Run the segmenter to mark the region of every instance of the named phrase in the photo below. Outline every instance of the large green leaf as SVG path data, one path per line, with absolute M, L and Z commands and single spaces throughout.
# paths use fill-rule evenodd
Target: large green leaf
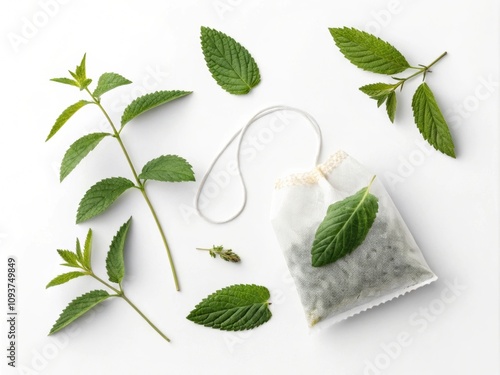
M 103 290 L 94 290 L 74 299 L 62 312 L 49 333 L 49 335 L 53 334 L 57 332 L 67 326 L 80 317 L 89 311 L 94 307 L 100 303 L 104 301 L 110 297 L 109 293 Z
M 240 284 L 227 287 L 220 290 L 210 295 L 199 303 L 195 308 L 186 318 L 203 326 L 229 331 L 235 331 L 252 329 L 268 321 L 272 315 L 269 309 L 269 302 L 270 294 L 268 289 L 262 286 Z
M 449 156 L 455 158 L 455 149 L 451 134 L 448 126 L 433 94 L 428 85 L 424 81 L 417 89 L 412 100 L 413 115 L 418 128 L 424 139 L 436 149 Z
M 183 97 L 188 95 L 193 92 L 187 91 L 180 91 L 176 90 L 174 91 L 158 91 L 153 93 L 147 94 L 136 99 L 129 105 L 125 109 L 121 119 L 121 125 L 122 127 L 127 123 L 136 117 L 145 112 L 149 110 L 172 101 Z
M 117 283 L 121 283 L 125 274 L 124 253 L 125 246 L 127 235 L 130 227 L 131 221 L 131 217 L 127 222 L 123 224 L 114 237 L 111 244 L 107 255 L 106 262 L 106 266 L 108 277 L 111 282 Z
M 192 167 L 185 159 L 175 155 L 164 155 L 150 161 L 144 166 L 140 175 L 139 176 L 140 179 L 149 180 L 154 180 L 166 182 L 171 182 L 194 181 L 195 179 Z
M 78 209 L 76 222 L 79 223 L 83 222 L 102 213 L 112 205 L 117 198 L 127 190 L 135 186 L 133 182 L 125 178 L 119 177 L 103 179 L 91 187 L 86 193 L 80 202 Z
M 357 29 L 344 27 L 345 28 L 330 28 L 329 30 L 336 44 L 339 48 L 342 54 L 353 64 L 360 68 L 371 72 L 389 75 L 401 72 L 411 67 L 405 58 L 395 47 L 375 36 Z
M 84 158 L 107 136 L 112 135 L 108 133 L 92 133 L 82 137 L 73 143 L 69 148 L 65 154 L 62 161 L 60 171 L 60 181 L 63 181 L 69 174 L 80 162 Z
M 378 199 L 369 192 L 369 186 L 362 189 L 353 195 L 348 197 L 329 206 L 327 213 L 324 219 L 317 229 L 311 251 L 312 259 L 312 266 L 319 267 L 334 262 L 352 252 L 363 242 L 372 226 L 377 214 L 378 208 Z
M 213 77 L 222 88 L 230 93 L 239 95 L 247 93 L 260 82 L 260 74 L 258 66 L 248 50 L 233 39 L 227 35 L 219 31 L 205 27 L 201 27 L 201 39 L 202 49 L 206 63 Z

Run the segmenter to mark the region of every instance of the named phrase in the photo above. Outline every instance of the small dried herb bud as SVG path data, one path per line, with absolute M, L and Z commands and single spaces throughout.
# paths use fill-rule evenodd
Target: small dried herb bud
M 240 257 L 230 249 L 224 249 L 223 245 L 219 246 L 215 246 L 215 245 L 210 249 L 198 248 L 196 249 L 201 250 L 208 251 L 211 257 L 216 258 L 217 254 L 222 259 L 229 262 L 233 262 L 236 263 L 241 261 Z

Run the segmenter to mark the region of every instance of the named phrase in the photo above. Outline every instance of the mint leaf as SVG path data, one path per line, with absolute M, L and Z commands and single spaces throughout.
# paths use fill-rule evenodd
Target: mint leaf
M 387 97 L 386 108 L 387 113 L 391 122 L 394 123 L 395 113 L 396 113 L 397 101 L 396 94 L 395 92 L 391 92 Z
M 229 93 L 239 95 L 247 93 L 260 82 L 260 74 L 259 69 L 255 61 L 246 48 L 227 35 L 219 31 L 205 27 L 201 27 L 201 41 L 202 49 L 207 66 L 217 84 Z
M 370 185 L 362 189 L 353 195 L 348 197 L 329 206 L 327 213 L 324 219 L 317 229 L 311 251 L 312 259 L 312 266 L 319 267 L 334 262 L 355 250 L 365 239 L 376 217 L 378 209 L 378 199 L 369 192 Z
M 86 269 L 90 271 L 92 270 L 91 262 L 92 246 L 92 230 L 90 229 L 89 228 L 84 245 L 83 255 L 82 260 L 82 266 Z
M 131 217 L 127 222 L 123 224 L 114 237 L 111 244 L 106 260 L 106 266 L 108 277 L 111 282 L 117 283 L 121 283 L 125 274 L 124 254 L 124 250 L 127 236 L 130 226 L 131 222 Z
M 71 251 L 58 249 L 57 251 L 61 257 L 66 263 L 62 265 L 71 267 L 75 267 L 80 268 L 80 266 L 77 254 Z
M 229 331 L 235 331 L 252 329 L 268 321 L 272 315 L 269 309 L 269 302 L 270 294 L 268 289 L 262 286 L 240 284 L 227 287 L 220 290 L 210 295 L 199 303 L 191 313 L 186 317 L 195 323 L 209 327 Z
M 81 246 L 79 239 L 77 237 L 76 242 L 76 252 L 77 258 L 80 264 L 81 264 L 82 258 L 83 260 Z
M 69 85 L 74 86 L 79 88 L 80 87 L 79 83 L 75 80 L 67 78 L 54 78 L 50 80 L 56 82 Z
M 112 134 L 106 133 L 92 133 L 82 137 L 73 143 L 69 148 L 65 154 L 62 161 L 60 171 L 60 181 L 62 182 L 69 174 L 80 162 L 84 158 L 100 143 L 102 139 Z
M 164 155 L 150 161 L 144 166 L 141 173 L 138 177 L 145 180 L 153 180 L 167 182 L 171 182 L 194 181 L 195 179 L 192 167 L 185 159 L 175 155 Z
M 75 272 L 71 272 L 59 275 L 49 282 L 46 287 L 47 288 L 63 284 L 75 278 L 87 275 L 86 273 L 78 271 L 73 271 Z
M 60 315 L 58 319 L 53 326 L 49 333 L 51 335 L 59 331 L 70 324 L 77 319 L 86 313 L 94 307 L 100 303 L 104 301 L 110 297 L 109 293 L 103 290 L 95 290 L 82 295 L 71 302 L 67 306 Z
M 358 89 L 367 95 L 371 98 L 376 100 L 383 99 L 385 101 L 391 92 L 395 91 L 395 85 L 383 83 L 375 83 L 373 84 L 369 84 L 361 87 Z
M 102 180 L 95 184 L 86 192 L 79 205 L 76 222 L 78 224 L 100 214 L 110 207 L 119 196 L 129 189 L 135 186 L 133 182 L 125 178 L 119 177 L 115 177 Z
M 167 103 L 174 100 L 188 95 L 192 93 L 188 91 L 158 91 L 153 93 L 147 94 L 136 99 L 129 105 L 125 109 L 121 119 L 121 125 L 122 127 L 127 123 L 136 117 L 145 112 L 156 107 Z
M 49 134 L 46 139 L 47 141 L 58 132 L 63 125 L 80 109 L 86 105 L 93 103 L 85 100 L 81 100 L 76 103 L 72 105 L 65 109 L 57 119 L 52 128 Z
M 413 115 L 418 128 L 424 139 L 436 149 L 449 156 L 454 158 L 456 157 L 452 137 L 447 124 L 437 103 L 433 94 L 428 85 L 424 81 L 417 89 L 412 100 Z
M 345 28 L 330 28 L 329 30 L 336 44 L 339 48 L 342 54 L 353 64 L 360 68 L 371 72 L 389 75 L 399 73 L 411 67 L 405 58 L 395 47 L 375 36 L 357 29 L 344 27 Z
M 125 85 L 132 83 L 131 81 L 118 74 L 114 73 L 105 73 L 99 78 L 97 88 L 93 91 L 93 96 L 97 98 L 101 97 L 103 94 L 111 90 L 120 86 Z

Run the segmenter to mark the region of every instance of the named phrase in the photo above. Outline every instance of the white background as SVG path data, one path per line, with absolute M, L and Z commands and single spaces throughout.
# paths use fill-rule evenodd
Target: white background
M 0 5 L 2 94 L 0 228 L 1 274 L 4 281 L 8 255 L 17 257 L 18 314 L 17 370 L 9 369 L 2 353 L 1 374 L 307 374 L 499 374 L 498 148 L 498 5 L 494 0 L 464 1 L 365 0 L 356 2 L 227 0 L 61 1 L 4 2 Z M 213 156 L 239 127 L 260 109 L 280 103 L 306 109 L 320 122 L 324 135 L 323 158 L 342 148 L 381 177 L 439 280 L 433 284 L 347 320 L 315 335 L 308 331 L 301 307 L 268 219 L 274 181 L 278 176 L 313 167 L 314 135 L 299 117 L 288 122 L 285 130 L 269 135 L 270 119 L 263 120 L 249 133 L 266 141 L 242 164 L 249 189 L 247 210 L 234 223 L 218 226 L 208 224 L 192 213 L 194 193 Z M 78 202 L 88 188 L 98 180 L 112 176 L 131 176 L 114 140 L 105 140 L 62 184 L 58 180 L 58 168 L 67 146 L 84 134 L 106 128 L 97 108 L 84 108 L 48 143 L 43 142 L 61 110 L 84 97 L 77 89 L 48 81 L 73 69 L 86 51 L 88 75 L 96 80 L 106 70 L 120 73 L 135 83 L 107 94 L 103 102 L 116 122 L 132 97 L 152 90 L 194 90 L 192 95 L 131 122 L 122 134 L 137 167 L 160 154 L 180 154 L 193 165 L 198 182 L 181 184 L 150 183 L 148 189 L 169 237 L 180 277 L 182 293 L 175 293 L 164 250 L 147 208 L 137 192 L 128 191 L 110 211 L 81 225 L 73 224 Z M 457 160 L 426 149 L 413 122 L 409 103 L 419 80 L 409 82 L 400 95 L 395 125 L 390 124 L 384 110 L 357 89 L 362 85 L 386 79 L 357 69 L 341 55 L 328 32 L 328 27 L 350 26 L 369 31 L 394 44 L 412 64 L 428 64 L 444 51 L 449 51 L 427 78 L 449 122 L 457 150 Z M 106 249 L 117 229 L 133 214 L 133 222 L 126 258 L 127 274 L 124 287 L 128 294 L 173 341 L 168 345 L 121 300 L 112 300 L 71 328 L 51 337 L 46 335 L 66 304 L 76 296 L 99 285 L 84 278 L 46 291 L 45 284 L 63 270 L 55 249 L 73 247 L 76 236 L 83 238 L 89 227 L 94 229 L 94 268 L 103 276 Z M 254 283 L 267 286 L 272 292 L 272 320 L 254 331 L 233 334 L 198 326 L 184 319 L 197 302 L 218 288 L 237 283 Z M 248 96 L 231 96 L 216 85 L 205 66 L 198 38 L 202 24 L 228 33 L 248 48 L 260 66 L 262 81 Z M 229 215 L 238 204 L 238 185 L 233 177 L 229 188 L 221 190 L 206 209 L 212 215 Z M 194 249 L 219 243 L 234 249 L 244 259 L 240 265 L 226 264 Z M 234 156 L 234 148 L 216 169 L 221 171 Z M 4 355 L 7 327 L 4 321 L 0 335 Z

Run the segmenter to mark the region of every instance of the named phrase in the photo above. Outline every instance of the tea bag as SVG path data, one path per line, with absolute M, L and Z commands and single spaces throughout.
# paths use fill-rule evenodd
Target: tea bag
M 378 213 L 372 226 L 363 242 L 349 254 L 328 265 L 313 268 L 311 251 L 317 229 L 323 220 L 330 205 L 352 195 L 369 184 L 374 175 L 342 150 L 329 157 L 323 164 L 318 164 L 322 146 L 321 128 L 308 113 L 294 107 L 276 106 L 261 110 L 242 129 L 238 130 L 215 158 L 201 182 L 195 200 L 197 213 L 207 221 L 217 224 L 227 223 L 238 217 L 244 209 L 247 199 L 246 185 L 240 170 L 240 148 L 247 129 L 257 120 L 276 111 L 286 110 L 295 112 L 307 120 L 317 135 L 316 167 L 309 172 L 291 175 L 276 182 L 271 211 L 271 220 L 274 230 L 303 306 L 307 321 L 311 327 L 334 323 L 392 299 L 430 283 L 437 279 L 427 264 L 421 252 L 391 199 L 379 179 L 375 179 L 369 190 L 378 200 Z M 210 218 L 201 211 L 199 202 L 202 190 L 216 162 L 235 139 L 238 139 L 236 165 L 243 192 L 242 204 L 234 214 L 225 219 Z
M 325 324 L 334 323 L 423 286 L 437 279 L 427 264 L 421 252 L 391 199 L 379 179 L 375 179 L 369 191 L 379 200 L 379 209 L 375 220 L 364 241 L 351 253 L 330 264 L 320 267 L 312 267 L 311 251 L 317 228 L 323 220 L 330 205 L 352 195 L 368 185 L 373 175 L 345 152 L 339 151 L 308 173 L 291 175 L 276 182 L 271 213 L 271 219 L 274 230 L 300 297 L 308 323 L 312 327 L 321 322 Z

